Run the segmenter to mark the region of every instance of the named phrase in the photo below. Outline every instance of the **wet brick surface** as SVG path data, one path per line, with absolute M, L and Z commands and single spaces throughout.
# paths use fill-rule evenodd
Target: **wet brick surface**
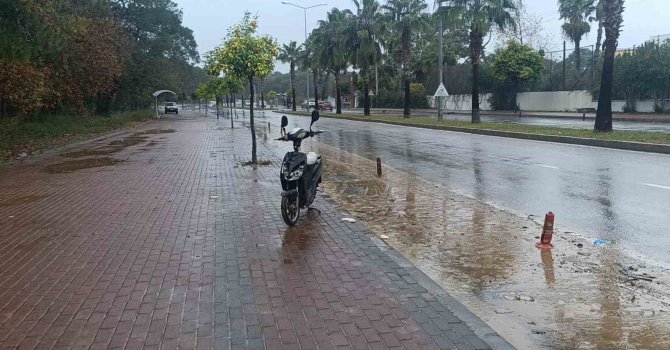
M 230 131 L 228 119 L 203 118 L 187 113 L 178 117 L 146 124 L 145 129 L 175 129 L 174 134 L 154 131 L 107 156 L 120 162 L 83 168 L 69 167 L 66 173 L 45 172 L 69 160 L 58 154 L 100 148 L 130 135 L 126 132 L 74 146 L 0 169 L 0 345 L 4 348 L 63 348 L 336 349 L 422 349 L 482 349 L 488 346 L 416 280 L 416 270 L 404 269 L 371 240 L 363 223 L 348 224 L 340 220 L 346 213 L 321 193 L 315 203 L 317 210 L 304 214 L 297 228 L 286 228 L 279 212 L 278 162 L 290 145 L 266 141 L 273 137 L 259 128 L 259 159 L 272 161 L 270 165 L 255 168 L 241 165 L 250 158 L 249 130 L 237 119 L 237 128 Z

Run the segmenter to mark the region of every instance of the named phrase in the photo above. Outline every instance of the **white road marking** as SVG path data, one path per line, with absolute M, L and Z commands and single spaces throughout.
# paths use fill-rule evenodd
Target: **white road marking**
M 538 166 L 547 168 L 552 169 L 558 170 L 559 168 L 554 166 L 538 163 L 530 162 L 517 159 L 499 156 L 491 155 L 485 155 L 488 157 L 501 159 L 506 160 L 513 161 L 525 164 Z
M 653 187 L 668 190 L 670 190 L 670 186 L 659 185 L 655 184 L 644 183 L 643 185 L 651 187 Z

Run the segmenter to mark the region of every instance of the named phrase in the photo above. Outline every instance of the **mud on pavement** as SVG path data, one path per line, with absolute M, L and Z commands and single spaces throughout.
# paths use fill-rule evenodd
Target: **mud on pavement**
M 436 184 L 385 166 L 382 178 L 377 178 L 375 162 L 321 143 L 310 142 L 312 150 L 322 154 L 325 161 L 324 184 L 326 192 L 397 250 L 490 325 L 502 336 L 519 348 L 584 349 L 670 349 L 670 296 L 668 290 L 668 271 L 661 267 L 650 266 L 629 256 L 624 248 L 614 245 L 598 246 L 561 226 L 561 216 L 558 212 L 552 251 L 541 251 L 534 246 L 543 230 L 539 218 L 524 217 L 449 191 Z

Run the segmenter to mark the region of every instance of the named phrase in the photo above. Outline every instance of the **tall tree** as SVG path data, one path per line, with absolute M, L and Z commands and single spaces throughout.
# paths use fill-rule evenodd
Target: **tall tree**
M 379 35 L 383 30 L 383 22 L 380 17 L 380 10 L 379 3 L 375 0 L 353 0 L 356 7 L 356 13 L 353 25 L 349 26 L 345 31 L 345 38 L 346 46 L 352 49 L 352 53 L 351 63 L 360 70 L 359 75 L 362 77 L 364 85 L 364 116 L 370 116 L 370 76 L 375 66 L 379 61 L 382 55 Z
M 516 96 L 519 91 L 519 84 L 526 81 L 535 80 L 541 78 L 544 67 L 544 59 L 541 54 L 533 50 L 530 46 L 521 44 L 511 40 L 506 47 L 498 51 L 495 57 L 492 68 L 495 75 L 498 80 L 507 86 L 511 85 L 512 89 L 512 97 L 510 107 L 516 110 L 517 106 Z
M 313 87 L 314 97 L 314 108 L 318 110 L 318 75 L 320 66 L 316 59 L 315 47 L 313 43 L 316 35 L 316 29 L 308 37 L 306 42 L 302 46 L 298 60 L 298 64 L 303 70 L 312 72 Z M 308 99 L 307 104 L 308 109 L 310 101 Z
M 256 18 L 247 12 L 240 23 L 230 28 L 224 43 L 208 54 L 207 63 L 208 70 L 217 75 L 222 72 L 226 74 L 247 81 L 249 85 L 250 95 L 250 127 L 252 139 L 252 164 L 257 164 L 257 150 L 254 120 L 254 77 L 264 77 L 272 72 L 278 52 L 278 48 L 273 38 L 269 36 L 260 36 L 257 32 L 258 27 Z
M 591 28 L 589 21 L 595 20 L 591 17 L 596 9 L 594 2 L 596 0 L 558 0 L 560 19 L 566 20 L 565 21 L 562 26 L 563 33 L 568 39 L 574 43 L 575 47 L 575 57 L 576 67 L 578 71 L 581 69 L 581 54 L 580 50 L 582 37 L 590 32 Z
M 612 132 L 612 97 L 614 66 L 615 53 L 617 48 L 622 23 L 623 23 L 624 0 L 602 0 L 603 12 L 603 26 L 605 31 L 604 50 L 604 59 L 601 82 L 600 92 L 594 130 L 598 132 Z
M 391 38 L 399 38 L 399 45 L 394 45 L 398 40 L 389 40 L 392 45 L 388 48 L 393 51 L 397 50 L 399 55 L 394 55 L 400 63 L 402 73 L 404 94 L 403 115 L 405 118 L 409 118 L 411 113 L 410 91 L 410 87 L 412 76 L 412 45 L 411 41 L 412 37 L 412 31 L 418 31 L 430 25 L 430 17 L 423 12 L 427 7 L 425 0 L 388 0 L 386 4 L 381 7 L 384 12 L 384 16 L 390 25 Z
M 292 111 L 296 111 L 296 101 L 295 78 L 295 73 L 296 61 L 298 60 L 300 52 L 300 48 L 295 41 L 291 41 L 287 44 L 283 45 L 279 55 L 278 59 L 285 63 L 290 63 L 290 83 L 292 103 Z
M 469 39 L 470 61 L 472 68 L 472 112 L 471 123 L 481 123 L 480 113 L 479 94 L 479 76 L 480 60 L 484 53 L 484 36 L 490 32 L 493 27 L 504 29 L 508 27 L 515 28 L 515 24 L 512 12 L 516 10 L 515 5 L 513 0 L 438 0 L 440 5 L 437 11 L 446 13 L 450 20 L 458 22 L 469 29 Z
M 598 0 L 595 11 L 595 15 L 594 19 L 598 22 L 597 37 L 595 49 L 595 53 L 596 57 L 599 57 L 601 52 L 603 28 L 602 17 L 602 13 L 603 9 L 602 0 Z
M 332 73 L 335 78 L 336 102 L 336 114 L 341 114 L 341 75 L 346 69 L 349 61 L 350 55 L 349 51 L 346 45 L 345 37 L 343 33 L 348 25 L 352 24 L 353 13 L 348 10 L 340 10 L 334 7 L 327 15 L 327 19 L 319 22 L 319 27 L 314 38 L 314 44 L 318 61 L 320 65 L 326 69 L 328 73 Z

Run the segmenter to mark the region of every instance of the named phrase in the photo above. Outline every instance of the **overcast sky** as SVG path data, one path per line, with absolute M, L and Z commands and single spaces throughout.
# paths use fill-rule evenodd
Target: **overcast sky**
M 226 34 L 226 30 L 240 20 L 246 10 L 259 16 L 260 32 L 273 35 L 281 45 L 293 39 L 299 43 L 304 42 L 304 10 L 288 5 L 283 5 L 281 0 L 173 0 L 182 8 L 184 15 L 184 25 L 192 29 L 201 55 L 218 45 Z M 626 10 L 624 14 L 624 27 L 619 43 L 619 48 L 627 48 L 641 43 L 657 35 L 670 34 L 670 0 L 626 0 Z M 543 26 L 550 43 L 547 51 L 560 49 L 564 39 L 560 31 L 561 22 L 557 13 L 557 0 L 525 0 L 525 6 L 529 12 L 543 19 Z M 328 5 L 308 10 L 307 27 L 309 33 L 317 24 L 318 20 L 324 19 L 327 12 L 334 7 L 354 9 L 353 0 L 292 0 L 296 5 L 309 6 L 324 3 Z M 592 32 L 583 42 L 584 46 L 595 43 L 597 24 L 593 23 Z M 288 70 L 286 65 L 278 64 L 276 69 L 283 72 Z M 427 0 L 431 7 L 433 1 Z M 382 4 L 386 0 L 379 0 Z

